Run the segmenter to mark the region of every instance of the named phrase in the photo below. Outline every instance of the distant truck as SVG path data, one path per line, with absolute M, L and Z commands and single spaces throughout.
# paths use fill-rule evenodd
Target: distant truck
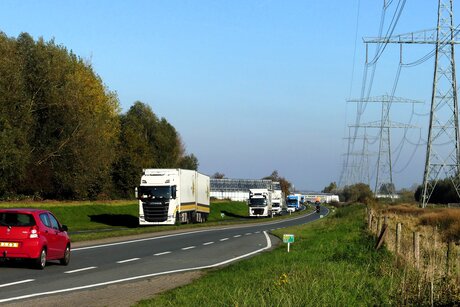
M 301 206 L 301 196 L 298 194 L 294 194 L 292 195 L 288 195 L 287 198 L 287 211 L 290 212 L 294 212 L 300 210 Z
M 271 216 L 272 212 L 272 191 L 268 189 L 250 189 L 249 192 L 248 206 L 249 210 L 249 217 L 266 217 Z
M 279 183 L 275 182 L 273 186 L 272 201 L 272 213 L 275 215 L 280 215 L 282 211 L 283 205 L 283 193 L 280 186 L 279 187 Z
M 201 223 L 206 221 L 210 212 L 210 178 L 194 170 L 178 169 L 144 169 L 140 185 L 136 189 L 136 197 L 139 201 L 139 225 L 171 225 L 183 223 L 192 223 L 196 222 Z

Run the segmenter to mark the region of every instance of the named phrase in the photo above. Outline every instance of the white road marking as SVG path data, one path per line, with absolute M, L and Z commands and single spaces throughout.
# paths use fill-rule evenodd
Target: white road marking
M 89 246 L 82 247 L 72 248 L 72 252 L 75 252 L 83 250 L 100 248 L 119 245 L 141 242 L 166 238 L 173 237 L 206 232 L 216 231 L 216 229 L 207 229 L 203 230 L 193 231 L 161 236 L 132 240 L 105 244 Z M 274 222 L 268 222 L 267 224 L 271 225 L 275 224 L 284 223 L 287 221 L 292 221 L 304 218 L 309 216 L 315 214 L 315 212 L 311 212 L 311 213 L 287 220 L 285 219 Z M 219 228 L 218 231 L 224 230 L 235 229 L 235 227 L 228 227 L 224 228 Z M 243 226 L 239 226 L 239 228 L 247 228 L 254 227 L 254 225 L 247 225 Z M 266 223 L 261 223 L 259 224 L 263 225 Z
M 225 241 L 229 239 L 230 238 L 222 238 L 224 239 L 220 239 L 220 241 Z
M 119 264 L 120 264 L 128 262 L 136 261 L 140 259 L 141 258 L 131 258 L 133 259 L 129 259 L 118 261 L 116 262 Z
M 245 233 L 246 236 L 249 235 L 253 234 L 251 233 Z
M 214 242 L 213 241 L 209 242 L 203 243 L 203 245 L 207 245 L 214 244 Z
M 191 246 L 187 247 L 181 249 L 183 250 L 187 250 L 196 248 L 196 246 Z
M 206 229 L 202 230 L 190 231 L 169 235 L 155 237 L 142 239 L 132 240 L 113 243 L 104 244 L 98 245 L 87 246 L 72 248 L 72 252 L 75 252 L 88 249 L 92 249 L 111 246 L 128 244 L 132 243 L 148 241 L 161 239 L 188 235 L 198 233 L 214 231 L 219 230 L 226 230 L 233 229 L 236 227 L 224 227 L 226 228 L 212 229 Z M 315 212 L 311 212 L 311 213 L 303 215 L 293 218 L 286 220 L 285 219 L 274 222 L 260 223 L 262 225 L 266 224 L 271 225 L 283 223 L 287 221 L 292 221 L 299 220 L 311 215 L 315 214 Z M 243 226 L 239 226 L 239 228 L 245 228 L 254 227 L 254 225 L 245 225 Z M 326 216 L 329 212 L 328 209 Z
M 262 232 L 261 231 L 257 231 L 254 233 L 258 234 Z
M 5 287 L 11 286 L 24 283 L 35 281 L 35 279 L 26 279 L 28 280 L 24 280 L 10 283 L 0 285 L 0 288 Z
M 167 252 L 163 252 L 154 254 L 154 256 L 159 256 L 169 254 L 172 252 L 170 251 L 165 251 Z
M 88 270 L 94 269 L 98 268 L 94 266 L 92 267 L 88 267 L 75 270 L 69 271 L 63 272 L 67 274 L 75 273 Z
M 240 259 L 245 258 L 271 248 L 272 244 L 268 235 L 265 231 L 264 234 L 267 241 L 267 245 L 262 248 L 246 254 L 236 257 L 217 263 L 205 266 L 188 268 L 169 271 L 136 276 L 128 278 L 121 279 L 105 282 L 76 287 L 45 292 L 31 294 L 3 299 L 0 299 L 0 303 L 3 303 L 23 299 L 25 299 L 42 296 L 63 293 L 80 290 L 93 288 L 103 286 L 146 278 L 182 272 L 192 271 L 212 268 L 224 265 L 235 261 Z
M 235 235 L 234 238 L 242 237 L 241 236 L 241 235 Z

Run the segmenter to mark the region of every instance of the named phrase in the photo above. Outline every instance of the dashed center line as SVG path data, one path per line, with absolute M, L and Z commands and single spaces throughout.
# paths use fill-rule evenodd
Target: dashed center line
M 0 288 L 4 287 L 11 286 L 24 283 L 35 281 L 34 279 L 26 279 L 28 280 L 24 280 L 10 283 L 0 285 Z
M 214 242 L 210 241 L 212 242 L 207 242 L 202 244 L 206 246 L 207 245 L 214 244 Z
M 234 238 L 242 237 L 241 236 L 241 235 L 235 235 Z
M 63 272 L 66 274 L 76 273 L 78 272 L 94 269 L 98 268 L 94 266 L 90 267 L 88 267 L 75 270 Z
M 253 234 L 251 233 L 245 233 L 246 236 L 249 235 Z
M 118 264 L 120 264 L 128 262 L 136 261 L 140 259 L 141 258 L 130 258 L 132 259 L 120 260 L 122 261 L 117 261 Z
M 165 251 L 167 252 L 163 252 L 154 254 L 154 256 L 159 256 L 169 254 L 172 252 L 170 251 Z
M 262 232 L 261 231 L 257 231 L 254 233 L 258 234 Z
M 230 238 L 222 238 L 224 239 L 220 239 L 220 241 L 225 241 L 229 239 Z
M 192 249 L 197 247 L 195 246 L 188 246 L 190 247 L 185 247 L 181 249 L 183 250 L 187 250 Z

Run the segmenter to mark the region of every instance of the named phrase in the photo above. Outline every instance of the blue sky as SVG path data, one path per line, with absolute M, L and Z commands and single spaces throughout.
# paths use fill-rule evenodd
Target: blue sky
M 300 190 L 320 190 L 333 181 L 339 181 L 346 145 L 344 139 L 347 127 L 353 120 L 356 106 L 345 101 L 360 94 L 365 49 L 361 37 L 377 36 L 384 1 L 325 1 L 321 0 L 279 1 L 264 0 L 252 1 L 180 1 L 172 0 L 156 1 L 122 0 L 58 1 L 0 0 L 0 30 L 13 37 L 25 31 L 35 38 L 51 39 L 91 62 L 96 72 L 110 90 L 117 92 L 124 112 L 137 100 L 150 105 L 155 113 L 171 122 L 181 135 L 187 150 L 198 157 L 201 172 L 211 175 L 218 171 L 230 178 L 262 178 L 276 169 Z M 407 1 L 395 34 L 436 27 L 436 1 L 413 1 Z M 431 60 L 426 66 L 403 75 L 396 95 L 427 102 L 417 112 L 424 113 L 428 108 L 433 64 Z M 422 181 L 424 148 L 417 145 L 416 155 L 412 147 L 401 151 L 394 180 L 398 189 Z M 389 47 L 376 72 L 375 96 L 390 92 L 398 62 L 399 48 Z M 380 116 L 379 107 L 369 106 L 365 117 L 370 121 Z M 408 122 L 411 110 L 396 111 L 402 122 Z M 415 58 L 425 50 L 407 48 L 404 53 Z M 410 121 L 427 127 L 427 119 L 423 117 Z M 410 135 L 413 141 L 421 134 L 418 130 Z

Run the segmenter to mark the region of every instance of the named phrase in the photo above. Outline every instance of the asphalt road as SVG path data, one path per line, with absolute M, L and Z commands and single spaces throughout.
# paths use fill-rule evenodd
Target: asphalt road
M 284 220 L 275 220 L 267 219 L 267 223 L 195 230 L 180 233 L 155 236 L 134 240 L 73 248 L 71 260 L 69 266 L 62 266 L 57 263 L 49 262 L 43 271 L 30 269 L 22 263 L 9 262 L 0 264 L 0 303 L 15 302 L 22 300 L 89 289 L 94 289 L 120 283 L 127 283 L 157 276 L 181 272 L 185 272 L 221 266 L 256 254 L 270 249 L 275 239 L 268 234 L 271 230 L 307 223 L 320 218 L 318 213 L 310 213 Z M 328 209 L 323 207 L 320 215 L 328 215 Z

